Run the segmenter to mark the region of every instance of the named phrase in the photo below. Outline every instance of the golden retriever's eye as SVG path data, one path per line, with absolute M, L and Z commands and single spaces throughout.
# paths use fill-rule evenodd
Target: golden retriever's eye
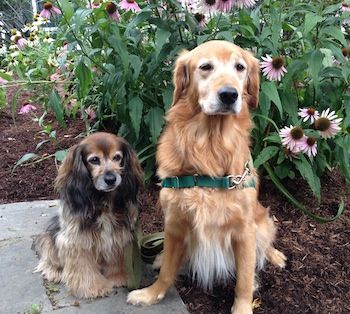
M 88 162 L 94 165 L 99 165 L 100 163 L 100 161 L 99 157 L 95 156 L 90 158 L 89 157 Z
M 209 63 L 205 63 L 201 65 L 200 64 L 199 68 L 204 71 L 211 71 L 213 69 L 213 65 Z
M 235 67 L 236 67 L 237 71 L 241 72 L 245 70 L 245 66 L 243 64 L 237 63 Z
M 122 160 L 122 156 L 120 154 L 116 154 L 113 158 L 113 162 L 114 161 L 118 162 Z

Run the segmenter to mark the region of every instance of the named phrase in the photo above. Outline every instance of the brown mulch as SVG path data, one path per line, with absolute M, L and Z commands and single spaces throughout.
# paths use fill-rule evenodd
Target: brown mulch
M 261 202 L 266 206 L 270 206 L 278 228 L 276 247 L 285 253 L 289 261 L 283 271 L 269 265 L 259 274 L 260 287 L 254 295 L 260 305 L 254 313 L 294 313 L 314 313 L 321 314 L 350 313 L 350 230 L 349 199 L 346 185 L 342 177 L 336 170 L 322 177 L 323 192 L 322 202 L 319 207 L 304 181 L 296 181 L 286 182 L 289 191 L 316 213 L 330 215 L 336 212 L 340 197 L 344 198 L 346 205 L 346 211 L 337 221 L 325 224 L 319 224 L 303 215 L 299 210 L 293 208 L 278 192 L 272 183 L 266 179 L 262 179 L 260 195 Z M 22 155 L 29 152 L 35 152 L 44 157 L 58 150 L 67 148 L 79 141 L 79 135 L 85 131 L 83 122 L 79 119 L 67 121 L 67 129 L 60 128 L 50 114 L 46 120 L 47 123 L 51 122 L 57 131 L 57 140 L 46 143 L 36 152 L 35 148 L 38 142 L 48 138 L 29 115 L 16 115 L 15 125 L 8 108 L 0 112 L 0 203 L 6 203 L 44 199 L 53 199 L 58 197 L 53 190 L 53 182 L 57 172 L 56 165 L 53 158 L 27 166 L 21 166 L 11 173 L 13 166 Z M 234 282 L 229 283 L 225 286 L 219 285 L 210 292 L 204 292 L 191 283 L 187 276 L 180 275 L 176 286 L 190 313 L 229 313 L 233 300 Z M 140 222 L 145 233 L 153 232 L 162 230 L 163 225 L 161 212 L 156 205 L 159 188 L 151 184 L 140 193 Z M 25 96 L 21 100 L 22 104 L 26 100 Z

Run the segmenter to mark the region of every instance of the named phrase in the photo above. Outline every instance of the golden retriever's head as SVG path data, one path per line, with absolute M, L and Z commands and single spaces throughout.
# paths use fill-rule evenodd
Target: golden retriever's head
M 177 58 L 174 74 L 174 83 L 175 87 L 173 101 L 174 106 L 182 97 L 190 99 L 189 104 L 199 104 L 202 112 L 208 115 L 229 114 L 238 114 L 245 103 L 254 108 L 258 106 L 259 82 L 259 64 L 257 59 L 252 56 L 252 54 L 229 42 L 216 40 L 207 42 L 188 52 L 184 52 Z

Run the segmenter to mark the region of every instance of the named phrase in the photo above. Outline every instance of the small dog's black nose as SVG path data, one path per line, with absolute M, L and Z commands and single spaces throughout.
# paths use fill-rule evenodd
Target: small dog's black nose
M 109 186 L 110 186 L 115 184 L 117 179 L 116 175 L 110 172 L 106 172 L 108 173 L 105 173 L 104 178 L 105 183 Z
M 227 86 L 223 86 L 218 92 L 218 95 L 220 100 L 224 105 L 229 106 L 234 104 L 238 97 L 238 92 L 235 88 Z

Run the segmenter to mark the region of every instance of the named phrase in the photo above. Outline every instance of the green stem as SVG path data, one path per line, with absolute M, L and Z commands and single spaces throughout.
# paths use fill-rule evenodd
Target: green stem
M 299 201 L 295 199 L 293 195 L 289 193 L 289 191 L 285 188 L 277 177 L 274 173 L 269 163 L 267 162 L 263 165 L 269 176 L 274 183 L 275 185 L 289 201 L 290 203 L 301 210 L 304 214 L 318 222 L 323 223 L 330 222 L 335 220 L 340 217 L 344 210 L 344 202 L 342 198 L 337 212 L 338 213 L 334 216 L 329 218 L 322 217 L 315 214 L 310 211 L 306 208 Z
M 106 73 L 110 74 L 109 70 L 106 68 L 101 64 L 89 56 L 85 50 L 85 48 L 82 42 L 79 40 L 66 16 L 65 15 L 63 10 L 62 7 L 58 1 L 57 0 L 57 4 L 62 13 L 62 15 L 66 23 L 67 23 L 68 27 L 74 38 L 79 45 L 84 55 L 94 64 L 98 67 L 106 72 Z M 91 42 L 87 37 L 87 39 L 91 44 Z

